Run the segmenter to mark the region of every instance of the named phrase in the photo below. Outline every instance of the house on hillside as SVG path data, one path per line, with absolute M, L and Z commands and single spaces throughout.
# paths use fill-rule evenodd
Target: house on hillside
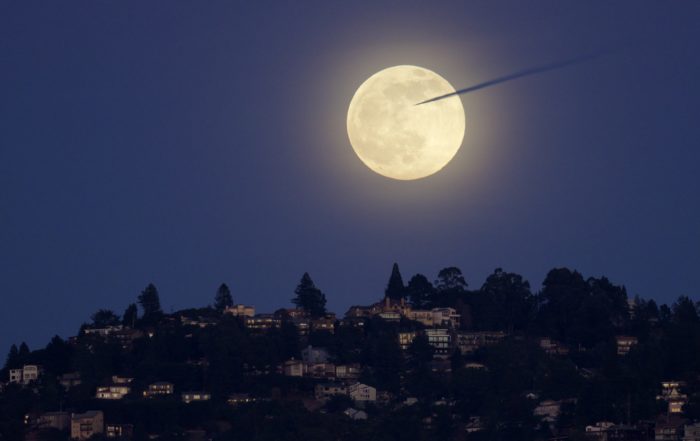
M 38 417 L 36 421 L 36 425 L 38 429 L 49 429 L 51 428 L 62 431 L 68 430 L 71 424 L 71 417 L 70 413 L 66 412 L 58 411 L 60 412 L 47 412 L 42 414 Z
M 682 388 L 685 387 L 685 383 L 681 381 L 671 380 L 667 380 L 661 382 L 661 394 L 657 396 L 657 400 L 666 401 L 668 406 L 668 414 L 679 414 L 683 412 L 683 407 L 688 401 L 688 396 L 682 392 Z
M 329 400 L 332 396 L 339 395 L 348 395 L 348 387 L 342 383 L 330 382 L 328 383 L 320 383 L 315 386 L 314 391 L 314 396 L 317 400 L 322 401 Z
M 456 339 L 456 345 L 463 354 L 468 354 L 472 353 L 478 349 L 484 347 L 488 347 L 496 345 L 502 341 L 507 335 L 504 331 L 479 331 L 477 332 L 458 332 L 455 337 Z
M 335 377 L 339 379 L 355 379 L 359 378 L 361 371 L 361 366 L 358 362 L 354 364 L 336 365 L 335 368 Z
M 192 326 L 202 328 L 204 328 L 218 325 L 218 320 L 213 317 L 205 317 L 203 316 L 191 317 L 184 315 L 180 315 L 180 323 L 184 326 Z
M 299 360 L 292 359 L 284 362 L 283 365 L 283 373 L 285 376 L 296 377 L 302 377 L 306 372 L 306 364 Z
M 182 401 L 187 404 L 194 402 L 202 402 L 211 400 L 211 395 L 209 392 L 201 391 L 189 391 L 187 392 L 183 392 L 181 396 Z
M 276 317 L 272 314 L 258 314 L 252 317 L 245 317 L 244 325 L 250 330 L 264 332 L 273 329 L 281 327 L 281 318 Z
M 459 329 L 461 316 L 457 313 L 456 309 L 449 307 L 443 307 L 441 308 L 434 308 L 431 310 L 432 316 L 433 326 L 444 327 Z
M 345 325 L 345 321 L 348 320 L 353 321 L 350 319 L 368 318 L 372 316 L 372 311 L 371 307 L 365 306 L 351 306 L 345 314 L 343 322 Z
M 306 373 L 309 377 L 314 378 L 322 379 L 327 378 L 334 378 L 336 373 L 336 368 L 334 364 L 330 363 L 315 363 L 313 364 L 308 364 L 306 368 Z
M 348 417 L 353 420 L 365 420 L 369 417 L 365 411 L 352 408 L 347 408 L 343 413 Z
M 106 424 L 105 429 L 105 434 L 107 438 L 130 439 L 133 437 L 133 424 L 113 424 Z
M 377 390 L 373 387 L 359 382 L 350 385 L 347 389 L 347 393 L 350 398 L 357 402 L 375 402 L 377 398 Z
M 168 396 L 173 395 L 174 391 L 174 384 L 167 382 L 158 382 L 149 384 L 147 390 L 143 391 L 143 396 L 147 398 L 151 398 L 161 396 Z
M 637 337 L 631 336 L 619 335 L 615 337 L 616 341 L 617 349 L 617 356 L 625 356 L 630 352 L 631 348 L 638 344 L 638 340 Z
M 121 331 L 124 327 L 121 325 L 110 325 L 98 328 L 92 327 L 85 327 L 83 330 L 83 334 L 87 336 L 98 336 L 103 338 L 107 338 L 117 331 Z
M 81 377 L 80 373 L 76 371 L 77 372 L 71 372 L 63 374 L 59 378 L 59 383 L 67 390 L 71 389 L 71 388 L 81 384 Z
M 115 375 L 111 377 L 111 383 L 97 387 L 96 394 L 96 399 L 111 400 L 120 400 L 122 399 L 131 392 L 131 388 L 130 384 L 133 382 L 133 378 Z
M 234 305 L 226 308 L 224 311 L 225 314 L 229 314 L 236 317 L 255 317 L 255 309 L 253 306 L 249 306 L 240 304 L 238 305 Z
M 441 356 L 446 357 L 451 353 L 452 343 L 452 336 L 449 329 L 443 328 L 435 328 L 433 329 L 427 329 L 424 331 L 429 343 L 434 349 L 435 356 Z
M 9 370 L 9 382 L 18 384 L 27 385 L 34 381 L 38 380 L 41 375 L 43 371 L 42 367 L 38 365 L 24 365 L 22 368 Z
M 410 346 L 416 337 L 418 333 L 415 331 L 408 331 L 404 332 L 398 332 L 398 341 L 399 345 L 402 350 L 407 350 Z
M 104 433 L 104 415 L 102 411 L 97 411 L 93 410 L 84 413 L 71 415 L 71 438 L 77 440 L 86 440 L 98 434 Z
M 335 328 L 336 318 L 335 314 L 330 313 L 325 316 L 321 318 L 312 319 L 310 322 L 310 327 L 312 331 L 323 331 L 331 333 L 335 333 Z
M 95 397 L 98 399 L 107 400 L 120 400 L 122 399 L 131 392 L 131 387 L 127 385 L 123 384 L 113 384 L 109 385 L 99 386 L 97 388 Z

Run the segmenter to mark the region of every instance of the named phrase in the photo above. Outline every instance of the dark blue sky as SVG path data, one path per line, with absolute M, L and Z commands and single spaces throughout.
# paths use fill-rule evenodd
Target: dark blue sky
M 0 350 L 25 339 L 32 347 L 43 346 L 53 334 L 70 335 L 101 306 L 122 312 L 148 282 L 157 284 L 165 310 L 209 304 L 222 280 L 230 284 L 236 300 L 267 311 L 287 305 L 301 274 L 307 270 L 328 296 L 330 309 L 342 313 L 349 305 L 372 302 L 381 296 L 393 261 L 399 261 L 405 278 L 422 271 L 432 279 L 441 267 L 459 265 L 474 288 L 496 267 L 523 274 L 537 289 L 550 267 L 570 266 L 589 276 L 607 275 L 632 293 L 668 302 L 682 294 L 699 297 L 700 269 L 700 2 L 347 2 L 99 1 L 43 2 L 0 2 Z M 613 52 L 590 62 L 505 83 L 462 96 L 468 120 L 464 144 L 454 160 L 438 174 L 415 182 L 392 181 L 373 173 L 358 160 L 347 140 L 344 117 L 354 90 L 372 73 L 395 64 L 416 64 L 440 73 L 458 89 L 535 66 L 611 48 Z

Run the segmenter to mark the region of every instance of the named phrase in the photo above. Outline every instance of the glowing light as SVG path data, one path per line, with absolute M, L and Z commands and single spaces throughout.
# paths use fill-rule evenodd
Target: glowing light
M 461 146 L 465 130 L 465 114 L 460 98 L 456 96 L 421 105 L 415 104 L 434 97 L 455 92 L 454 88 L 441 76 L 427 69 L 418 66 L 402 65 L 385 69 L 371 76 L 358 89 L 352 99 L 347 113 L 347 130 L 352 147 L 364 164 L 377 173 L 393 179 L 410 180 L 422 178 L 434 174 L 449 163 Z

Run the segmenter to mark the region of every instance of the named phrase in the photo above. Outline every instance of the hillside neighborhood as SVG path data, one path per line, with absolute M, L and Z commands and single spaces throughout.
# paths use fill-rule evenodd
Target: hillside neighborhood
M 478 290 L 470 290 L 459 268 L 444 268 L 433 283 L 418 273 L 405 284 L 396 264 L 385 289 L 375 304 L 351 306 L 341 317 L 325 309 L 325 295 L 305 273 L 295 291 L 294 306 L 267 313 L 257 312 L 255 305 L 236 304 L 225 283 L 215 293 L 213 306 L 163 313 L 157 288 L 150 284 L 123 315 L 101 309 L 71 338 L 54 337 L 45 348 L 32 351 L 24 344 L 10 348 L 0 384 L 0 440 L 86 439 L 301 439 L 590 440 L 700 441 L 700 321 L 697 304 L 682 296 L 672 307 L 637 298 L 628 298 L 625 288 L 566 269 L 551 270 L 537 294 L 520 276 L 497 269 Z

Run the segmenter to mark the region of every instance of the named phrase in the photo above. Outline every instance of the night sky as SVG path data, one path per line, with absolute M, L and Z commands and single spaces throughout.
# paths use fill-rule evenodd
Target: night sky
M 157 284 L 165 310 L 211 304 L 218 284 L 228 282 L 238 303 L 254 304 L 261 313 L 288 306 L 301 274 L 307 270 L 329 299 L 329 309 L 342 314 L 350 304 L 366 304 L 381 298 L 394 260 L 400 264 L 405 280 L 418 271 L 433 279 L 442 267 L 457 265 L 475 289 L 496 266 L 524 275 L 537 290 L 549 269 L 563 265 L 628 286 L 628 293 L 669 303 L 682 294 L 698 299 L 700 278 L 700 2 L 389 2 L 69 1 L 59 2 L 7 1 L 0 5 L 0 351 L 26 339 L 32 348 L 45 345 L 52 335 L 70 336 L 100 307 L 122 313 L 149 281 Z M 414 64 L 436 71 L 458 90 L 530 67 L 600 51 L 606 55 L 577 65 L 504 83 L 461 96 L 466 114 L 466 138 L 455 159 L 439 173 L 419 181 L 392 181 L 369 170 L 352 151 L 344 124 L 348 105 L 357 87 L 374 72 L 398 64 Z

